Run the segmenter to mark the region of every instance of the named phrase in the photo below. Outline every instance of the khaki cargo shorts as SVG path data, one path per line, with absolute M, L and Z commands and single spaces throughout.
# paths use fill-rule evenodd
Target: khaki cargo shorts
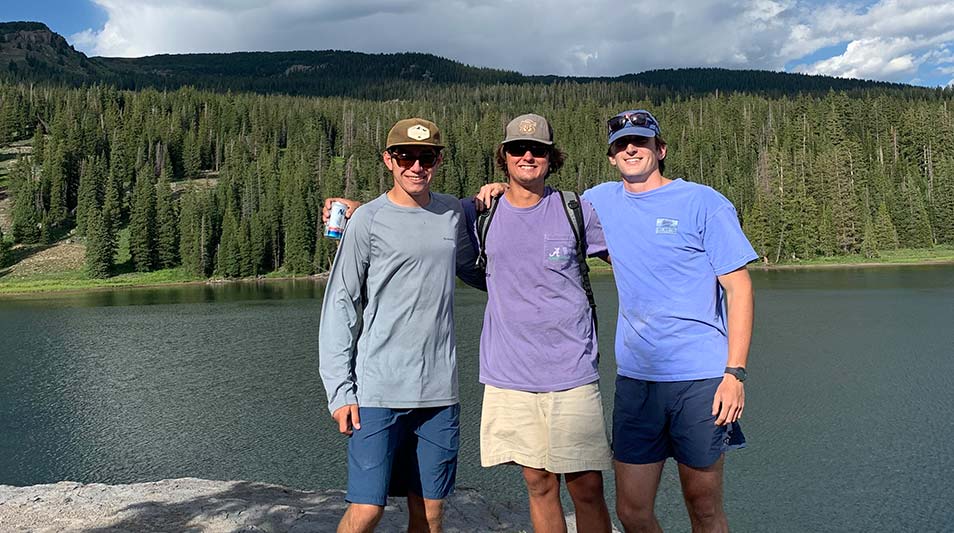
M 512 462 L 525 467 L 543 469 L 555 473 L 569 473 L 596 470 L 606 470 L 612 467 L 611 453 L 606 432 L 601 397 L 597 382 L 564 391 L 537 393 L 496 388 L 490 385 L 485 385 L 481 422 L 481 464 L 485 467 Z

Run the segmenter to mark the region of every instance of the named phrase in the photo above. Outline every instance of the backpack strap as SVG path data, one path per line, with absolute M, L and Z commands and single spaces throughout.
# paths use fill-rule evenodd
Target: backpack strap
M 486 241 L 490 223 L 499 203 L 499 197 L 493 197 L 489 209 L 485 210 L 477 216 L 476 225 L 476 230 L 478 246 L 477 268 L 486 269 L 487 262 L 486 249 Z
M 586 294 L 591 310 L 595 331 L 597 323 L 596 303 L 589 277 L 589 267 L 586 260 L 586 252 L 587 248 L 584 218 L 579 196 L 575 191 L 559 191 L 563 205 L 572 230 L 576 239 L 576 254 L 581 280 L 581 286 Z

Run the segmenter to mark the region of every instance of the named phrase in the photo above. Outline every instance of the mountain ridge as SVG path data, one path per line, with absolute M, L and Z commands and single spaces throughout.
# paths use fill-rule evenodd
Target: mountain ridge
M 186 86 L 215 90 L 382 99 L 405 96 L 415 89 L 445 85 L 591 83 L 614 83 L 631 84 L 674 94 L 701 94 L 719 91 L 775 95 L 816 94 L 832 91 L 913 91 L 925 94 L 935 90 L 898 83 L 747 69 L 699 68 L 659 69 L 610 77 L 585 77 L 546 75 L 525 75 L 515 71 L 473 66 L 431 54 L 416 52 L 373 54 L 343 50 L 162 54 L 136 58 L 88 57 L 40 21 L 0 22 L 0 80 L 63 83 L 74 85 L 101 83 L 124 89 L 175 89 Z

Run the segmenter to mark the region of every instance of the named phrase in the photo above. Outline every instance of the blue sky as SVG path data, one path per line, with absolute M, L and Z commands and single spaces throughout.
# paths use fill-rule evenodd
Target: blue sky
M 617 0 L 535 0 L 234 0 L 2 0 L 0 20 L 34 20 L 44 22 L 88 55 L 135 57 L 163 53 L 337 49 L 371 52 L 418 51 L 432 53 L 473 65 L 510 69 L 529 74 L 612 76 L 657 68 L 702 67 L 751 68 L 882 80 L 942 87 L 954 80 L 954 2 L 935 0 L 820 1 L 812 0 L 670 0 L 663 2 L 629 2 Z

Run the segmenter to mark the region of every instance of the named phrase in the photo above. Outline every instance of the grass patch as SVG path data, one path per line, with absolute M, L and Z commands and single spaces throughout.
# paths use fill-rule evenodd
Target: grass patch
M 879 252 L 879 256 L 875 258 L 868 258 L 859 254 L 828 257 L 821 257 L 798 261 L 782 261 L 777 266 L 830 266 L 880 264 L 912 264 L 930 262 L 954 261 L 954 246 L 948 245 L 939 245 L 931 248 L 890 250 Z
M 10 280 L 0 278 L 0 294 L 94 289 L 108 287 L 126 287 L 202 281 L 207 278 L 195 276 L 180 267 L 149 272 L 137 272 L 121 274 L 107 279 L 90 279 L 83 270 L 41 274 Z
M 828 257 L 821 257 L 796 261 L 785 261 L 775 264 L 765 265 L 760 262 L 754 262 L 749 265 L 756 268 L 823 267 L 878 265 L 893 265 L 916 264 L 938 262 L 954 262 L 954 245 L 939 245 L 931 248 L 913 249 L 900 249 L 880 252 L 877 258 L 867 258 L 859 254 Z M 588 258 L 587 262 L 592 272 L 612 272 L 612 266 L 597 258 Z

